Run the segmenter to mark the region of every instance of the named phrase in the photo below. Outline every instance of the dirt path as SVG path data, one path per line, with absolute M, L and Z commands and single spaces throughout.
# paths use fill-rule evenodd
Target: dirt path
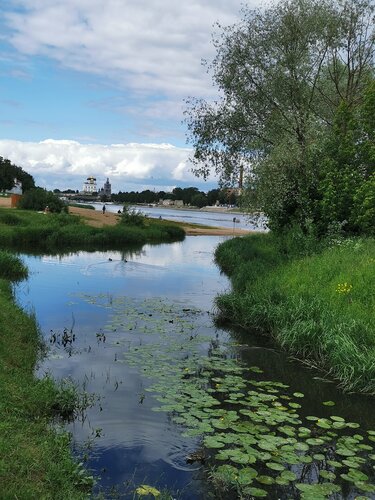
M 106 225 L 115 225 L 118 221 L 119 215 L 115 213 L 107 212 L 104 214 L 100 211 L 76 207 L 69 207 L 69 213 L 80 216 L 84 219 L 87 224 L 96 227 L 102 227 Z M 249 234 L 251 231 L 241 229 L 221 228 L 205 228 L 186 226 L 182 225 L 187 235 L 226 235 L 230 236 L 234 235 L 238 236 L 239 235 Z

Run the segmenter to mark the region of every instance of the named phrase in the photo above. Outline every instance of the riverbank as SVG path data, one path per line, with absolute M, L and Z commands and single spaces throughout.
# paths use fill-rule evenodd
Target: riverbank
M 38 379 L 34 376 L 35 365 L 40 355 L 40 338 L 35 319 L 24 312 L 14 303 L 9 280 L 25 277 L 27 272 L 18 259 L 10 254 L 0 253 L 0 360 L 0 420 L 1 424 L 0 441 L 0 498 L 84 499 L 91 488 L 92 480 L 71 455 L 69 435 L 50 425 L 54 420 L 57 425 L 60 412 L 75 404 L 74 394 L 58 387 L 50 378 Z M 5 270 L 7 279 L 3 279 Z
M 209 227 L 209 226 L 190 224 L 166 220 L 164 223 L 172 224 L 183 229 L 188 236 L 208 235 L 217 236 L 233 236 L 231 235 L 239 236 L 248 234 L 252 231 L 243 229 L 233 228 Z M 115 226 L 118 222 L 121 215 L 107 211 L 104 215 L 101 211 L 96 211 L 84 208 L 69 206 L 69 212 L 70 214 L 82 217 L 87 224 L 93 227 L 101 228 L 107 226 Z M 149 221 L 160 221 L 157 219 L 148 218 Z
M 329 377 L 335 378 L 344 390 L 375 395 L 375 297 L 373 285 L 375 281 L 375 239 L 338 240 L 312 254 L 297 251 L 272 235 L 253 235 L 245 238 L 228 240 L 218 247 L 215 257 L 220 267 L 231 279 L 233 291 L 218 298 L 216 302 L 222 317 L 242 327 L 273 337 L 279 345 L 301 361 L 326 372 Z
M 184 230 L 174 224 L 156 220 L 149 224 L 144 224 L 136 221 L 132 223 L 118 223 L 117 219 L 112 223 L 93 226 L 85 223 L 95 211 L 84 209 L 86 218 L 75 217 L 68 214 L 39 213 L 28 210 L 11 210 L 0 207 L 0 245 L 4 248 L 9 248 L 18 250 L 60 253 L 76 250 L 120 249 L 130 245 L 141 245 L 147 243 L 163 243 L 181 241 L 185 236 Z M 107 221 L 111 217 L 100 213 L 96 214 Z

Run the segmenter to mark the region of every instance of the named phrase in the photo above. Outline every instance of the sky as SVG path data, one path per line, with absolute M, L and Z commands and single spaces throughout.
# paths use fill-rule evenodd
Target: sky
M 231 25 L 239 20 L 242 0 L 192 0 L 182 3 L 170 0 L 1 0 L 0 17 L 0 154 L 33 175 L 37 185 L 49 189 L 81 189 L 87 176 L 94 175 L 100 188 L 109 176 L 113 192 L 152 189 L 169 191 L 176 187 L 195 186 L 204 191 L 217 187 L 217 180 L 213 175 L 206 183 L 192 174 L 189 159 L 193 152 L 186 140 L 186 126 L 183 122 L 184 100 L 189 96 L 211 100 L 218 94 L 201 60 L 211 60 L 215 53 L 212 41 L 216 23 Z M 248 5 L 252 7 L 262 6 L 262 0 L 249 0 Z

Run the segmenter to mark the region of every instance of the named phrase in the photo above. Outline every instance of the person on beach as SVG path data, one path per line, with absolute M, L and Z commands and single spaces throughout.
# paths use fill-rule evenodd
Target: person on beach
M 102 210 L 104 216 L 106 210 L 106 206 L 104 204 Z

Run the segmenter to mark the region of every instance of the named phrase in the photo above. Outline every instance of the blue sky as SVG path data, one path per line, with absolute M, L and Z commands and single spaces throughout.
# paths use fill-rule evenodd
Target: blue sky
M 188 4 L 165 0 L 3 0 L 0 16 L 0 154 L 32 174 L 38 185 L 52 189 L 81 188 L 86 176 L 95 174 L 100 185 L 109 176 L 115 191 L 140 190 L 157 186 L 166 190 L 179 186 L 194 185 L 204 190 L 216 187 L 215 177 L 207 183 L 194 177 L 188 159 L 191 152 L 186 142 L 185 127 L 182 123 L 185 97 L 192 96 L 209 99 L 215 96 L 215 90 L 201 63 L 202 59 L 211 59 L 214 53 L 211 38 L 214 23 L 231 24 L 239 19 L 241 0 L 191 0 Z M 252 6 L 261 5 L 261 1 L 253 0 Z

